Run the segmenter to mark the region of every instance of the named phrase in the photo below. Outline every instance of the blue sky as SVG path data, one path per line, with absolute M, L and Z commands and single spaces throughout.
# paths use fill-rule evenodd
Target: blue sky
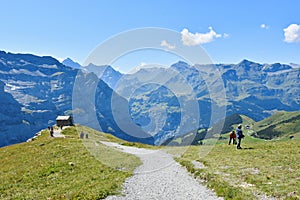
M 208 1 L 184 1 L 154 0 L 150 1 L 142 0 L 136 1 L 130 0 L 126 1 L 116 0 L 105 1 L 97 0 L 82 1 L 56 0 L 47 1 L 33 0 L 20 1 L 14 0 L 0 0 L 1 9 L 0 16 L 1 22 L 0 27 L 0 49 L 11 52 L 33 53 L 39 55 L 50 55 L 59 59 L 68 57 L 82 64 L 96 46 L 115 35 L 133 29 L 147 27 L 159 27 L 173 30 L 185 35 L 191 41 L 190 45 L 201 45 L 209 55 L 214 63 L 239 63 L 243 58 L 262 63 L 273 63 L 277 62 L 288 63 L 300 63 L 300 1 L 296 0 L 275 1 L 269 0 L 236 1 L 232 0 Z M 206 41 L 198 40 L 201 35 L 211 37 Z M 143 62 L 142 59 L 136 62 Z

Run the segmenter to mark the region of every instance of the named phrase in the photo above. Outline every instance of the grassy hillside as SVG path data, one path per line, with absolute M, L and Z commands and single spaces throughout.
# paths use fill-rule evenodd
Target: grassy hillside
M 277 199 L 300 199 L 300 167 L 299 163 L 300 157 L 300 140 L 296 139 L 288 141 L 266 141 L 259 139 L 253 139 L 249 136 L 242 141 L 243 150 L 236 150 L 235 146 L 229 145 L 224 140 L 223 144 L 217 144 L 212 148 L 206 145 L 200 146 L 191 146 L 184 154 L 177 158 L 177 161 L 187 168 L 195 177 L 204 180 L 204 184 L 215 191 L 219 196 L 223 196 L 226 199 L 245 199 L 249 200 L 256 199 L 262 199 L 265 195 L 274 197 Z M 168 147 L 170 151 L 175 154 L 183 147 Z M 206 156 L 203 156 L 207 150 L 210 151 Z
M 6 147 L 0 149 L 0 161 L 1 165 L 0 178 L 1 182 L 0 187 L 0 199 L 100 199 L 112 194 L 116 194 L 121 190 L 121 186 L 127 177 L 131 176 L 134 168 L 141 164 L 141 161 L 135 156 L 123 153 L 111 148 L 105 146 L 99 142 L 101 140 L 118 142 L 128 144 L 107 134 L 100 133 L 86 127 L 77 127 L 78 129 L 71 127 L 63 131 L 67 138 L 50 138 L 48 131 L 43 131 L 41 136 L 37 139 L 28 143 L 23 143 Z M 90 138 L 95 137 L 92 139 L 86 139 L 82 140 L 78 138 L 78 130 L 89 134 Z
M 223 135 L 215 135 L 215 139 L 219 137 L 219 140 L 227 140 L 229 136 L 229 130 L 234 130 L 240 122 L 243 126 L 244 134 L 254 137 L 248 137 L 247 140 L 258 141 L 261 139 L 268 139 L 266 140 L 275 139 L 284 139 L 289 140 L 289 137 L 292 136 L 299 139 L 300 137 L 300 111 L 292 112 L 288 112 L 282 111 L 275 114 L 261 121 L 257 122 L 248 117 L 244 115 L 235 115 L 239 117 L 230 118 L 226 118 L 227 123 L 224 123 L 224 130 L 228 131 L 226 134 L 223 130 Z M 204 140 L 204 143 L 211 143 L 209 138 L 208 140 Z M 235 123 L 239 121 L 232 119 L 239 119 L 240 117 L 239 123 Z M 223 143 L 218 141 L 217 143 Z M 250 128 L 245 128 L 248 126 Z
M 291 135 L 293 135 L 297 137 L 299 137 L 300 133 L 300 111 L 296 111 L 298 112 L 279 112 L 275 114 L 270 117 L 263 120 L 254 124 L 253 131 L 253 136 L 265 139 L 271 139 L 279 137 L 287 137 Z
M 196 131 L 180 136 L 178 136 L 174 138 L 172 138 L 172 141 L 167 141 L 162 145 L 173 146 L 198 145 L 199 145 L 201 140 L 204 144 L 212 144 L 216 143 L 216 140 L 225 140 L 229 137 L 229 133 L 233 130 L 235 130 L 238 125 L 238 124 L 242 124 L 245 128 L 248 124 L 248 126 L 252 127 L 255 122 L 255 121 L 244 115 L 234 114 L 230 116 L 229 116 L 224 119 L 213 125 L 213 127 L 207 130 L 208 129 L 200 129 Z M 248 133 L 248 130 L 245 132 Z
M 277 199 L 300 199 L 300 167 L 299 163 L 300 157 L 300 133 L 299 129 L 300 123 L 299 118 L 300 112 L 280 112 L 260 122 L 256 122 L 246 116 L 241 115 L 244 132 L 246 136 L 242 141 L 243 150 L 236 150 L 236 146 L 228 145 L 229 134 L 217 135 L 213 138 L 202 140 L 207 145 L 199 146 L 190 146 L 184 154 L 175 159 L 188 169 L 195 177 L 200 179 L 218 194 L 226 199 L 264 199 L 265 195 L 273 197 Z M 280 136 L 277 140 L 273 140 L 267 141 L 263 138 L 253 137 L 253 133 L 261 133 L 268 134 L 273 137 Z M 169 152 L 179 155 L 178 152 L 182 152 L 182 147 L 168 147 Z M 227 123 L 234 128 L 238 124 L 233 124 Z M 292 139 L 288 138 L 291 134 L 295 137 Z M 245 129 L 246 125 L 249 125 L 249 129 Z M 281 133 L 278 135 L 273 133 Z
M 126 178 L 131 176 L 133 170 L 142 163 L 137 157 L 120 152 L 113 148 L 104 145 L 99 141 L 110 141 L 119 143 L 124 145 L 151 148 L 160 148 L 142 144 L 127 142 L 116 138 L 111 135 L 98 132 L 87 127 L 79 126 L 65 129 L 63 133 L 67 138 L 50 138 L 48 131 L 43 131 L 41 136 L 31 142 L 0 148 L 0 161 L 1 165 L 0 176 L 1 181 L 0 188 L 0 199 L 102 199 L 109 195 L 118 194 Z M 250 129 L 244 129 L 246 137 L 242 142 L 243 150 L 236 150 L 234 146 L 228 144 L 228 134 L 217 135 L 213 138 L 204 140 L 205 145 L 185 147 L 162 147 L 177 155 L 177 161 L 187 168 L 196 177 L 201 179 L 219 195 L 229 199 L 260 199 L 265 194 L 281 199 L 300 199 L 300 167 L 299 163 L 300 157 L 300 141 L 299 120 L 300 112 L 279 112 L 273 116 L 260 122 L 255 122 L 242 114 L 231 119 L 242 119 L 243 126 L 250 125 Z M 276 131 L 280 133 L 280 140 L 267 141 L 263 139 L 252 137 L 251 134 L 263 133 L 272 134 Z M 186 137 L 178 138 L 176 142 L 184 144 L 193 135 L 186 135 Z M 78 139 L 80 131 L 89 135 L 89 139 Z M 235 128 L 236 124 L 229 122 L 230 127 Z M 294 139 L 289 139 L 288 135 L 294 135 Z M 198 130 L 200 135 L 206 130 Z M 214 146 L 208 144 L 215 144 Z M 184 152 L 184 154 L 177 153 Z

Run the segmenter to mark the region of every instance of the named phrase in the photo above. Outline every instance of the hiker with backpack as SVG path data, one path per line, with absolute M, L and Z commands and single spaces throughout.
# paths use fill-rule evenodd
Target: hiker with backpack
M 239 125 L 238 126 L 236 130 L 237 138 L 238 140 L 237 145 L 237 149 L 242 149 L 241 146 L 241 142 L 242 138 L 244 138 L 245 137 L 242 131 L 242 125 L 241 124 Z

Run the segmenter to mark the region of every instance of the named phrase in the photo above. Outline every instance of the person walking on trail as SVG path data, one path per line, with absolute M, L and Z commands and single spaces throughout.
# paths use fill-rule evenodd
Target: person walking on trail
M 243 135 L 242 129 L 242 125 L 241 124 L 239 125 L 238 126 L 236 130 L 237 138 L 238 140 L 237 145 L 237 149 L 242 149 L 241 146 L 241 142 L 242 138 L 246 137 Z
M 54 137 L 54 134 L 53 136 L 54 132 L 53 126 L 51 126 L 50 129 L 50 136 L 53 137 Z
M 236 146 L 236 136 L 235 131 L 232 131 L 229 136 L 230 137 L 229 139 L 229 143 L 228 143 L 230 146 L 232 140 L 234 146 L 235 144 Z

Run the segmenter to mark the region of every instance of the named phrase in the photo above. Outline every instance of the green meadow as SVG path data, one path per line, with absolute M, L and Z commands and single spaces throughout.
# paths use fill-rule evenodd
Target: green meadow
M 184 154 L 175 159 L 184 166 L 197 178 L 202 181 L 210 188 L 216 192 L 218 196 L 222 196 L 226 199 L 260 199 L 266 196 L 278 199 L 300 199 L 300 139 L 286 140 L 287 139 L 267 141 L 246 136 L 245 140 L 242 141 L 242 150 L 236 150 L 235 146 L 227 144 L 227 140 L 219 141 L 212 149 L 209 145 L 197 146 L 191 146 L 186 150 Z M 173 147 L 168 150 L 174 153 L 182 147 Z M 209 148 L 209 153 L 203 157 L 202 153 Z
M 123 142 L 107 134 L 100 133 L 86 127 L 72 127 L 64 130 L 62 133 L 66 135 L 66 138 L 50 138 L 48 131 L 43 131 L 41 136 L 34 141 L 27 143 L 23 143 L 6 147 L 0 149 L 0 160 L 1 166 L 0 177 L 1 181 L 0 188 L 0 199 L 102 199 L 109 195 L 117 194 L 121 191 L 123 182 L 132 175 L 132 171 L 142 163 L 136 156 L 123 153 L 112 148 L 109 148 L 99 142 L 95 145 L 91 145 L 97 140 L 90 139 L 86 141 L 78 138 L 78 131 L 83 131 L 96 139 L 106 141 Z M 93 155 L 101 152 L 101 158 Z M 93 153 L 89 152 L 89 148 L 93 148 Z M 104 162 L 101 161 L 102 157 Z
M 228 145 L 228 134 L 224 134 L 218 140 L 214 139 L 204 141 L 204 145 L 199 146 L 171 147 L 157 147 L 136 143 L 127 142 L 116 138 L 108 134 L 98 132 L 87 127 L 77 126 L 63 130 L 64 138 L 50 138 L 48 131 L 42 131 L 42 135 L 33 141 L 0 148 L 0 160 L 1 166 L 0 177 L 1 181 L 0 188 L 0 199 L 102 199 L 110 195 L 120 194 L 125 179 L 133 175 L 133 170 L 141 164 L 140 159 L 130 154 L 122 153 L 114 148 L 105 146 L 100 141 L 115 142 L 123 145 L 154 149 L 161 148 L 174 155 L 175 159 L 188 170 L 191 174 L 205 185 L 226 199 L 261 199 L 267 196 L 277 199 L 300 199 L 300 140 L 297 133 L 293 139 L 284 137 L 273 140 L 265 140 L 252 137 L 250 132 L 242 142 L 243 149 L 237 151 L 234 145 Z M 82 131 L 89 134 L 89 139 L 80 139 L 78 134 Z

